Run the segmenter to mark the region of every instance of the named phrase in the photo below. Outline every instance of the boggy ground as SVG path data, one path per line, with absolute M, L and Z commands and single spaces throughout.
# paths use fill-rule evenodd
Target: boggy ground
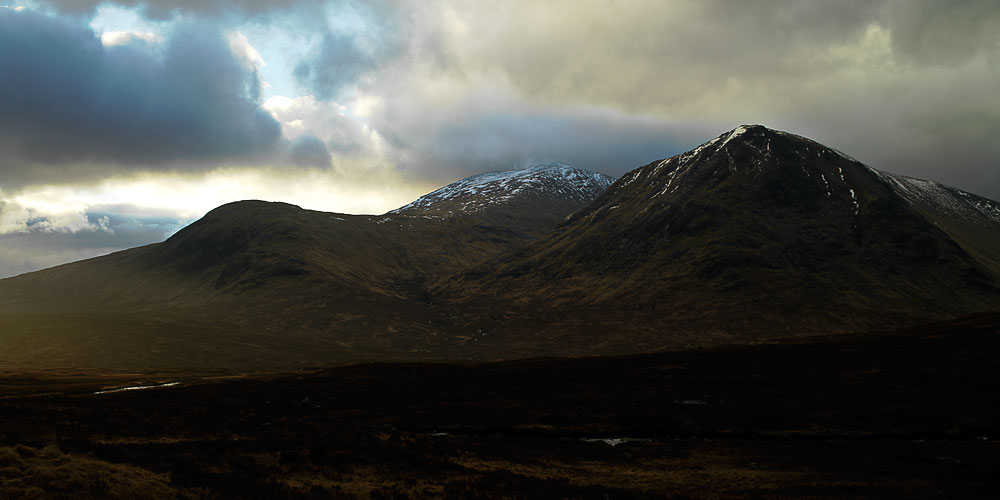
M 1000 330 L 1000 314 L 987 314 L 912 330 L 632 356 L 571 359 L 542 359 L 484 364 L 366 364 L 306 373 L 222 379 L 195 374 L 117 375 L 94 376 L 83 373 L 4 375 L 0 385 L 0 498 L 452 498 L 456 499 L 521 498 L 996 498 L 1000 492 Z M 98 390 L 133 384 L 182 382 L 173 387 L 92 394 Z

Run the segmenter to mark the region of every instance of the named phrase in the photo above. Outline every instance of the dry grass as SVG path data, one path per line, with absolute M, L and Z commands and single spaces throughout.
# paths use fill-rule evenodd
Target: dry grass
M 736 454 L 707 450 L 686 457 L 665 457 L 649 460 L 616 463 L 594 460 L 574 462 L 517 463 L 479 458 L 463 458 L 455 461 L 471 470 L 483 472 L 505 471 L 522 476 L 548 480 L 561 480 L 580 487 L 593 486 L 631 491 L 672 492 L 677 496 L 708 499 L 734 498 L 748 491 L 774 494 L 791 484 L 819 489 L 841 487 L 862 486 L 862 483 L 816 477 L 815 473 L 787 468 L 787 464 L 779 469 L 763 466 Z
M 23 396 L 0 399 L 0 498 L 322 499 L 327 498 L 392 499 L 674 499 L 997 498 L 1000 448 L 996 447 L 998 316 L 989 315 L 919 330 L 613 358 L 543 359 L 483 364 L 369 364 L 281 376 L 192 382 L 164 389 L 99 394 L 82 391 L 84 374 L 59 372 L 44 388 L 64 394 L 44 397 L 27 389 L 38 386 L 40 374 L 0 377 L 0 384 Z M 92 386 L 108 385 L 108 378 L 94 375 Z M 630 438 L 614 447 L 603 439 Z
M 168 499 L 177 498 L 175 490 L 169 486 L 169 477 L 165 474 L 157 474 L 131 465 L 115 464 L 88 457 L 63 453 L 56 445 L 51 444 L 39 449 L 19 444 L 15 446 L 0 448 L 0 498 L 46 499 L 51 498 L 140 500 L 145 499 Z

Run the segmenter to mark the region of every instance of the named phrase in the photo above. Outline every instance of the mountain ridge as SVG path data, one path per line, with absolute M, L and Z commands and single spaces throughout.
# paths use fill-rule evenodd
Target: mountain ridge
M 614 179 L 599 173 L 575 168 L 559 162 L 517 170 L 489 172 L 467 177 L 431 192 L 404 206 L 389 212 L 389 214 L 414 214 L 441 217 L 446 217 L 448 213 L 476 213 L 498 204 L 548 191 L 560 193 L 568 201 L 589 201 L 613 183 Z M 452 207 L 459 211 L 448 211 Z
M 1000 223 L 990 215 L 1000 203 L 934 183 L 880 172 L 807 138 L 747 124 L 724 133 L 687 152 L 641 166 L 616 181 L 556 164 L 535 168 L 541 179 L 518 179 L 528 171 L 480 174 L 427 194 L 409 205 L 379 216 L 357 216 L 310 211 L 286 204 L 241 201 L 218 208 L 162 243 L 0 281 L 0 339 L 13 359 L 38 360 L 42 351 L 66 363 L 85 355 L 98 364 L 136 357 L 130 366 L 219 363 L 236 367 L 284 367 L 384 359 L 497 359 L 549 355 L 619 354 L 810 335 L 888 329 L 1000 309 Z M 84 337 L 90 346 L 77 353 L 76 343 Z M 128 354 L 109 358 L 101 350 Z
M 666 347 L 647 331 L 664 329 L 663 338 L 679 335 L 695 342 L 708 338 L 737 342 L 751 338 L 871 329 L 932 320 L 1000 307 L 1000 266 L 976 256 L 990 251 L 944 215 L 929 219 L 893 190 L 881 173 L 835 150 L 796 135 L 745 124 L 687 152 L 654 162 L 629 172 L 591 204 L 577 212 L 546 239 L 485 262 L 458 278 L 437 283 L 436 293 L 467 306 L 462 310 L 489 309 L 481 315 L 466 312 L 470 324 L 487 324 L 483 317 L 504 318 L 519 332 L 549 313 L 532 305 L 541 303 L 580 312 L 566 316 L 595 316 L 593 308 L 617 319 L 607 329 L 623 321 L 644 334 L 647 348 Z M 605 327 L 564 322 L 545 325 L 545 335 L 567 338 L 582 330 Z M 996 239 L 1000 228 L 992 219 L 978 219 Z
M 0 338 L 8 359 L 73 363 L 92 359 L 94 363 L 212 364 L 223 366 L 300 366 L 304 363 L 343 362 L 392 357 L 462 357 L 453 348 L 453 336 L 466 334 L 468 327 L 450 325 L 447 318 L 430 308 L 425 282 L 454 272 L 541 235 L 587 201 L 588 194 L 566 201 L 558 189 L 535 191 L 526 203 L 496 202 L 485 211 L 448 218 L 430 218 L 412 214 L 354 215 L 310 211 L 285 203 L 245 201 L 221 205 L 164 242 L 0 280 Z M 75 351 L 78 341 L 87 344 L 86 355 Z M 157 344 L 164 360 L 150 359 Z M 127 356 L 111 356 L 100 352 L 128 352 Z

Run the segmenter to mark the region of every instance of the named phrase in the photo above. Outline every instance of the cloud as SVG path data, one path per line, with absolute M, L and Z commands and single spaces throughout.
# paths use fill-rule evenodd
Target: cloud
M 964 0 L 957 2 L 940 2 L 932 0 L 891 2 L 888 7 L 885 18 L 887 25 L 892 32 L 894 48 L 902 55 L 918 63 L 938 65 L 952 65 L 961 64 L 983 52 L 990 52 L 995 56 L 1000 48 L 1000 8 L 993 0 Z
M 101 33 L 100 38 L 102 44 L 106 47 L 117 45 L 131 45 L 145 42 L 158 45 L 162 43 L 162 39 L 155 33 L 151 32 L 108 31 Z
M 0 146 L 5 165 L 0 180 L 4 187 L 39 180 L 36 175 L 64 179 L 106 174 L 109 167 L 163 169 L 201 169 L 208 163 L 224 163 L 266 157 L 280 145 L 281 126 L 257 104 L 261 85 L 254 70 L 244 62 L 246 54 L 233 54 L 231 40 L 213 26 L 202 24 L 182 24 L 160 47 L 139 36 L 117 38 L 116 43 L 106 47 L 98 36 L 81 21 L 38 14 L 28 10 L 16 12 L 0 8 L 0 63 L 7 76 L 0 80 Z M 100 164 L 100 168 L 85 165 Z
M 64 13 L 83 16 L 93 14 L 98 7 L 105 4 L 111 4 L 131 8 L 139 8 L 149 19 L 162 20 L 169 19 L 180 14 L 185 14 L 209 17 L 224 15 L 255 16 L 289 9 L 289 3 L 270 0 L 42 0 L 42 3 L 50 5 Z M 295 0 L 297 6 L 322 4 L 322 0 Z
M 41 192 L 28 196 L 4 197 L 0 192 L 0 278 L 36 270 L 69 261 L 83 259 L 105 254 L 113 251 L 161 241 L 191 221 L 168 212 L 158 213 L 137 206 L 123 205 L 90 206 L 77 200 L 63 196 L 58 192 Z
M 501 89 L 471 91 L 462 98 L 448 104 L 438 103 L 430 113 L 422 99 L 404 100 L 389 99 L 373 117 L 373 126 L 391 139 L 395 163 L 412 175 L 436 180 L 443 184 L 481 171 L 520 168 L 557 161 L 616 176 L 654 159 L 695 146 L 709 136 L 717 135 L 716 125 L 694 122 L 680 123 L 657 117 L 628 115 L 612 108 L 549 106 L 528 103 Z
M 46 219 L 51 225 L 36 222 L 31 225 L 29 230 L 0 235 L 0 278 L 11 276 L 40 269 L 61 263 L 98 256 L 114 251 L 162 241 L 190 221 L 167 218 L 135 218 L 108 213 L 103 215 L 98 208 L 84 215 L 88 227 L 69 230 L 58 221 Z
M 371 75 L 382 67 L 394 63 L 396 58 L 404 54 L 410 35 L 404 12 L 392 2 L 371 2 L 343 2 L 338 4 L 334 17 L 313 54 L 300 62 L 295 68 L 294 75 L 299 82 L 311 89 L 316 96 L 324 99 L 344 97 L 359 86 L 363 86 L 370 79 Z
M 220 106 L 207 124 L 240 114 L 245 125 L 261 90 L 256 72 L 282 67 L 303 87 L 280 110 L 268 100 L 263 123 L 280 124 L 281 132 L 252 143 L 264 151 L 224 145 L 244 143 L 211 134 L 210 148 L 188 147 L 181 130 L 166 152 L 142 145 L 149 156 L 169 159 L 150 168 L 199 168 L 239 164 L 332 165 L 342 175 L 365 175 L 364 162 L 398 168 L 413 178 L 447 181 L 464 174 L 555 158 L 612 174 L 677 152 L 742 123 L 760 123 L 817 138 L 879 168 L 936 179 L 992 197 L 1000 197 L 1000 184 L 995 173 L 998 102 L 989 83 L 1000 80 L 1000 6 L 990 0 L 942 3 L 932 0 L 763 1 L 683 0 L 654 3 L 634 0 L 512 1 L 487 4 L 472 0 L 413 0 L 266 2 L 253 0 L 202 2 L 117 0 L 109 3 L 137 9 L 148 18 L 200 23 L 204 34 L 192 45 L 218 48 L 205 52 L 223 65 L 176 65 L 174 87 L 203 75 L 229 92 L 214 91 L 212 102 L 243 102 L 249 106 Z M 295 59 L 265 66 L 248 41 L 232 35 L 248 24 L 295 31 Z M 142 55 L 134 60 L 166 63 L 165 51 L 181 42 L 171 33 L 160 43 L 134 38 L 115 46 Z M 91 13 L 98 1 L 53 0 L 60 12 Z M 32 168 L 36 176 L 68 160 L 66 156 Z M 100 157 L 82 146 L 71 157 Z M 142 159 L 116 153 L 115 160 L 137 162 Z M 76 164 L 73 171 L 82 176 L 90 167 Z M 68 148 L 57 140 L 53 155 Z M 253 136 L 237 126 L 237 137 Z
M 308 166 L 327 167 L 331 165 L 332 158 L 324 143 L 314 135 L 301 135 L 291 146 L 291 159 L 294 164 L 301 166 Z
M 356 117 L 347 115 L 345 106 L 333 101 L 322 101 L 311 95 L 294 98 L 276 96 L 267 100 L 262 106 L 282 125 L 285 137 L 291 142 L 293 157 L 309 151 L 316 151 L 311 157 L 330 160 L 329 152 L 354 158 L 366 155 L 375 156 L 379 154 L 379 137 Z M 330 161 L 319 161 L 317 165 L 330 166 Z M 319 150 L 320 145 L 327 150 L 327 155 Z
M 85 214 L 85 204 L 44 197 L 40 197 L 29 204 L 18 198 L 4 199 L 0 194 L 0 235 L 36 232 L 43 232 L 52 233 L 56 232 L 71 233 L 87 230 L 96 230 L 97 226 L 89 220 Z
M 616 175 L 620 164 L 636 161 L 633 166 L 676 153 L 698 133 L 703 140 L 743 123 L 758 123 L 807 135 L 846 151 L 877 168 L 934 179 L 1000 199 L 996 162 L 1000 154 L 997 137 L 1000 105 L 990 84 L 1000 79 L 1000 5 L 990 1 L 941 2 L 925 1 L 678 1 L 654 4 L 639 1 L 507 2 L 489 4 L 458 0 L 402 4 L 394 14 L 405 35 L 406 46 L 382 60 L 366 61 L 363 73 L 347 63 L 338 86 L 356 88 L 358 101 L 365 99 L 367 124 L 391 146 L 391 158 L 401 166 L 428 175 L 510 166 L 532 157 L 554 157 Z M 333 43 L 325 47 L 330 62 L 351 51 Z

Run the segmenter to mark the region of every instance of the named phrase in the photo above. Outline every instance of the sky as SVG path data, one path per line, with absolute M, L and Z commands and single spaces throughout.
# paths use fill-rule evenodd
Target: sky
M 466 175 L 558 161 L 614 176 L 687 150 L 743 123 L 756 123 L 810 137 L 878 169 L 941 182 L 1000 200 L 1000 3 L 993 0 L 667 0 L 655 1 L 303 0 L 287 2 L 256 0 L 0 0 L 0 278 L 165 239 L 218 205 L 242 199 L 274 200 L 332 212 L 381 214 Z

